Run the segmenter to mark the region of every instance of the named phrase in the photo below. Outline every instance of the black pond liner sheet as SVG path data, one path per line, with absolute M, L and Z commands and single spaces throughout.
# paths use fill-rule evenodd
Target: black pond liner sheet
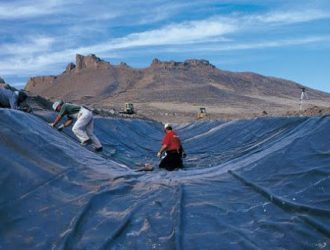
M 184 161 L 185 168 L 171 172 L 158 169 L 159 161 L 156 156 L 163 134 L 162 124 L 151 121 L 132 119 L 95 118 L 95 133 L 104 145 L 103 153 L 95 153 L 79 144 L 69 128 L 60 133 L 47 125 L 56 114 L 46 112 L 35 115 L 0 108 L 0 249 L 303 249 L 330 249 L 330 117 L 293 117 L 263 118 L 226 122 L 214 121 L 175 125 L 175 129 L 182 139 L 187 155 Z M 146 162 L 156 167 L 153 172 L 135 171 Z

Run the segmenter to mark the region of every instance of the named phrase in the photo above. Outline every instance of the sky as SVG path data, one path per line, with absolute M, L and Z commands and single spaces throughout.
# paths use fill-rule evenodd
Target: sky
M 272 76 L 291 80 L 309 87 L 330 93 L 330 0 L 180 0 L 46 0 L 0 0 L 0 77 L 13 86 L 24 86 L 30 77 L 61 74 L 70 62 L 75 62 L 75 54 L 93 54 L 113 64 L 125 62 L 132 67 L 139 68 L 148 67 L 153 59 L 181 61 L 188 59 L 205 59 L 220 69 L 236 72 L 253 72 L 267 76 Z

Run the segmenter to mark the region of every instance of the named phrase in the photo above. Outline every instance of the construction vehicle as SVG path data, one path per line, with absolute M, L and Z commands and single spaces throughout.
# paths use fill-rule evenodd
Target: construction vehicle
M 206 109 L 205 107 L 200 107 L 200 109 L 197 115 L 197 119 L 202 119 L 206 117 L 207 116 Z
M 128 114 L 134 114 L 135 112 L 134 111 L 134 107 L 132 103 L 125 103 L 125 108 L 123 113 Z

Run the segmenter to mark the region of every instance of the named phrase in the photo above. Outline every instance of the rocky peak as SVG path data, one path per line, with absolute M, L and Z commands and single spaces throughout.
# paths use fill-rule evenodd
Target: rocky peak
M 104 61 L 92 54 L 85 56 L 78 54 L 76 56 L 76 70 L 80 70 L 88 68 L 94 69 L 101 68 L 105 68 L 109 66 L 111 64 L 109 63 Z
M 155 68 L 156 67 L 161 67 L 167 69 L 175 68 L 180 67 L 180 68 L 185 67 L 205 67 L 205 66 L 214 68 L 216 67 L 208 62 L 210 61 L 204 60 L 190 59 L 183 62 L 169 61 L 162 61 L 156 58 L 152 60 L 151 67 Z
M 172 60 L 170 61 L 162 61 L 156 58 L 152 60 L 151 67 L 159 67 L 170 68 L 178 66 L 182 64 L 181 62 L 177 62 Z
M 74 71 L 74 70 L 76 67 L 76 65 L 75 64 L 71 62 L 71 63 L 68 64 L 65 70 L 66 74 L 67 73 Z
M 119 66 L 125 68 L 130 68 L 128 64 L 124 62 L 120 62 Z
M 154 66 L 162 65 L 161 64 L 162 62 L 158 59 L 156 58 L 152 60 L 151 67 Z
M 208 60 L 200 59 L 202 60 L 192 59 L 187 59 L 189 60 L 185 60 L 184 63 L 185 65 L 196 66 L 209 66 L 213 68 L 215 68 L 215 66 L 211 64 L 210 64 Z

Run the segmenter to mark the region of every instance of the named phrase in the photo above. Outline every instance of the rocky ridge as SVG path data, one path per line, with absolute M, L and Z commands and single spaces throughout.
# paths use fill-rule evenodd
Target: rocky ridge
M 126 102 L 134 103 L 137 111 L 146 116 L 162 120 L 189 121 L 195 119 L 199 107 L 206 107 L 210 117 L 224 119 L 232 119 L 254 117 L 260 115 L 280 115 L 297 112 L 299 105 L 299 99 L 302 85 L 288 80 L 264 76 L 250 72 L 231 72 L 218 69 L 206 60 L 189 59 L 184 62 L 153 60 L 149 66 L 141 69 L 133 68 L 124 63 L 114 65 L 99 58 L 94 55 L 76 55 L 76 62 L 68 64 L 64 72 L 56 76 L 44 76 L 34 77 L 29 80 L 24 88 L 32 94 L 44 96 L 52 100 L 59 98 L 69 101 L 86 104 L 96 108 L 121 109 Z M 304 108 L 310 108 L 314 106 L 325 108 L 330 102 L 330 94 L 305 87 L 310 99 L 304 102 Z

